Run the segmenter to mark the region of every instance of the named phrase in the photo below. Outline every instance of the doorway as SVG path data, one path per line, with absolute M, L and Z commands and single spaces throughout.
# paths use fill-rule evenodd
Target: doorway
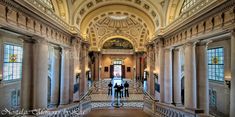
M 113 74 L 114 78 L 122 78 L 122 74 L 123 76 L 122 71 L 122 61 L 120 60 L 115 60 L 113 63 Z
M 121 78 L 122 74 L 122 66 L 118 64 L 115 64 L 114 67 L 114 72 L 113 70 L 114 78 Z

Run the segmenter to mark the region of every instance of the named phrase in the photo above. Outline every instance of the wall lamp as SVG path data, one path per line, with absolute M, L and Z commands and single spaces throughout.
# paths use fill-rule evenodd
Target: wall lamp
M 231 85 L 231 76 L 225 76 L 225 82 L 229 89 L 230 89 Z

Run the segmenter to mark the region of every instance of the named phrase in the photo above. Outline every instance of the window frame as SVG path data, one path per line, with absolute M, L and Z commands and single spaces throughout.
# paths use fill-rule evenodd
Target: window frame
M 211 81 L 220 82 L 224 82 L 225 69 L 224 68 L 225 64 L 224 59 L 225 61 L 224 56 L 225 58 L 224 53 L 224 47 L 215 47 L 213 48 L 208 48 L 207 51 L 207 60 L 208 64 L 207 62 L 208 68 L 208 72 L 207 70 L 208 75 L 206 76 L 208 76 L 208 80 Z M 211 63 L 210 62 L 212 58 L 210 59 L 209 52 L 209 50 L 213 50 L 217 52 L 214 53 L 215 57 L 222 57 L 222 63 L 215 64 Z M 221 77 L 216 76 L 216 74 L 220 73 L 220 70 L 218 69 L 223 69 L 222 74 L 224 75 Z M 210 70 L 211 70 L 215 71 L 213 72 L 214 74 L 214 78 L 213 80 L 210 76 L 210 72 L 211 74 Z M 218 52 L 219 49 L 222 49 L 222 52 Z M 222 68 L 218 67 L 220 66 L 224 67 Z M 213 66 L 211 69 L 210 66 Z M 218 53 L 222 53 L 221 55 Z M 219 79 L 223 78 L 222 79 L 222 80 Z M 210 56 L 212 57 L 212 55 Z M 219 60 L 218 61 L 219 63 Z
M 19 44 L 12 43 L 8 42 L 5 42 L 1 45 L 3 45 L 2 51 L 3 49 L 2 53 L 3 51 L 2 61 L 3 59 L 2 64 L 2 82 L 7 82 L 5 83 L 15 81 L 20 81 L 22 79 L 23 75 L 23 53 L 24 49 L 23 51 L 23 45 Z M 14 46 L 20 47 L 22 50 L 21 62 L 5 62 L 5 54 L 6 56 L 5 50 L 5 46 L 8 45 L 15 47 Z M 4 74 L 4 68 L 5 64 L 9 63 L 7 64 L 12 63 L 21 63 L 20 78 L 13 79 L 13 75 L 11 79 L 7 79 L 3 78 L 6 76 L 4 76 L 5 72 Z M 12 64 L 12 68 L 13 70 L 13 66 Z

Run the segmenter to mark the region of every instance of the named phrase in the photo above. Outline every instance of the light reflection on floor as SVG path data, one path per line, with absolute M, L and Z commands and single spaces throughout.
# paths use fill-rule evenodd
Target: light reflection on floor
M 112 81 L 113 85 L 114 86 L 117 82 L 117 85 L 119 85 L 123 84 L 123 80 L 120 78 L 113 78 L 113 83 Z
M 91 95 L 91 100 L 93 101 L 92 108 L 96 108 L 111 107 L 117 106 L 118 105 L 114 105 L 118 102 L 119 106 L 123 107 L 124 108 L 143 108 L 143 101 L 144 97 L 143 92 L 143 86 L 141 82 L 135 81 L 130 79 L 120 78 L 114 78 L 112 79 L 105 79 L 101 81 L 95 82 L 94 83 L 94 87 L 93 91 Z M 123 94 L 124 97 L 118 97 L 118 98 L 114 96 L 114 88 L 113 87 L 112 89 L 112 95 L 108 95 L 108 85 L 110 82 L 114 85 L 112 86 L 114 87 L 116 82 L 118 86 L 119 85 L 123 84 L 127 81 L 129 84 L 129 97 L 125 97 Z
M 144 92 L 147 92 L 147 82 L 148 81 L 144 80 L 143 87 Z

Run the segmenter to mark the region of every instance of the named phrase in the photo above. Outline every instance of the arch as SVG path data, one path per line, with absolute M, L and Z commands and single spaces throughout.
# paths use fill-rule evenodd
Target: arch
M 130 12 L 130 13 L 134 14 L 139 17 L 142 17 L 143 19 L 146 23 L 147 27 L 149 30 L 149 35 L 151 35 L 151 37 L 154 33 L 156 28 L 155 27 L 154 23 L 150 17 L 145 14 L 145 13 L 140 10 L 130 6 L 124 5 L 107 5 L 109 6 L 104 6 L 97 9 L 91 12 L 85 16 L 81 22 L 80 27 L 80 32 L 83 34 L 87 33 L 86 32 L 86 30 L 93 18 L 102 14 L 107 13 L 113 11 L 113 9 L 120 9 L 120 11 Z
M 152 23 L 152 25 L 156 27 L 161 26 L 162 26 L 162 15 L 159 15 L 159 13 L 153 5 L 148 3 L 150 1 L 135 0 L 137 1 L 113 1 L 115 0 L 105 1 L 105 2 L 101 0 L 97 4 L 97 0 L 87 0 L 89 1 L 84 1 L 76 2 L 77 5 L 74 12 L 73 11 L 73 16 L 75 16 L 73 19 L 72 24 L 75 25 L 77 24 L 81 27 L 80 25 L 83 19 L 86 19 L 84 18 L 88 16 L 87 15 L 96 10 L 101 8 L 101 7 L 114 5 L 127 6 L 132 9 L 137 9 L 143 13 L 144 14 L 145 14 L 144 18 L 147 17 L 149 18 Z M 89 8 L 87 7 L 86 7 L 89 3 L 92 4 Z M 134 10 L 126 10 L 131 12 Z M 116 8 L 122 10 L 124 10 L 121 8 Z M 80 14 L 81 12 L 82 10 L 82 15 Z M 155 27 L 155 29 L 154 32 L 156 29 Z M 78 4 L 79 3 L 81 4 Z

